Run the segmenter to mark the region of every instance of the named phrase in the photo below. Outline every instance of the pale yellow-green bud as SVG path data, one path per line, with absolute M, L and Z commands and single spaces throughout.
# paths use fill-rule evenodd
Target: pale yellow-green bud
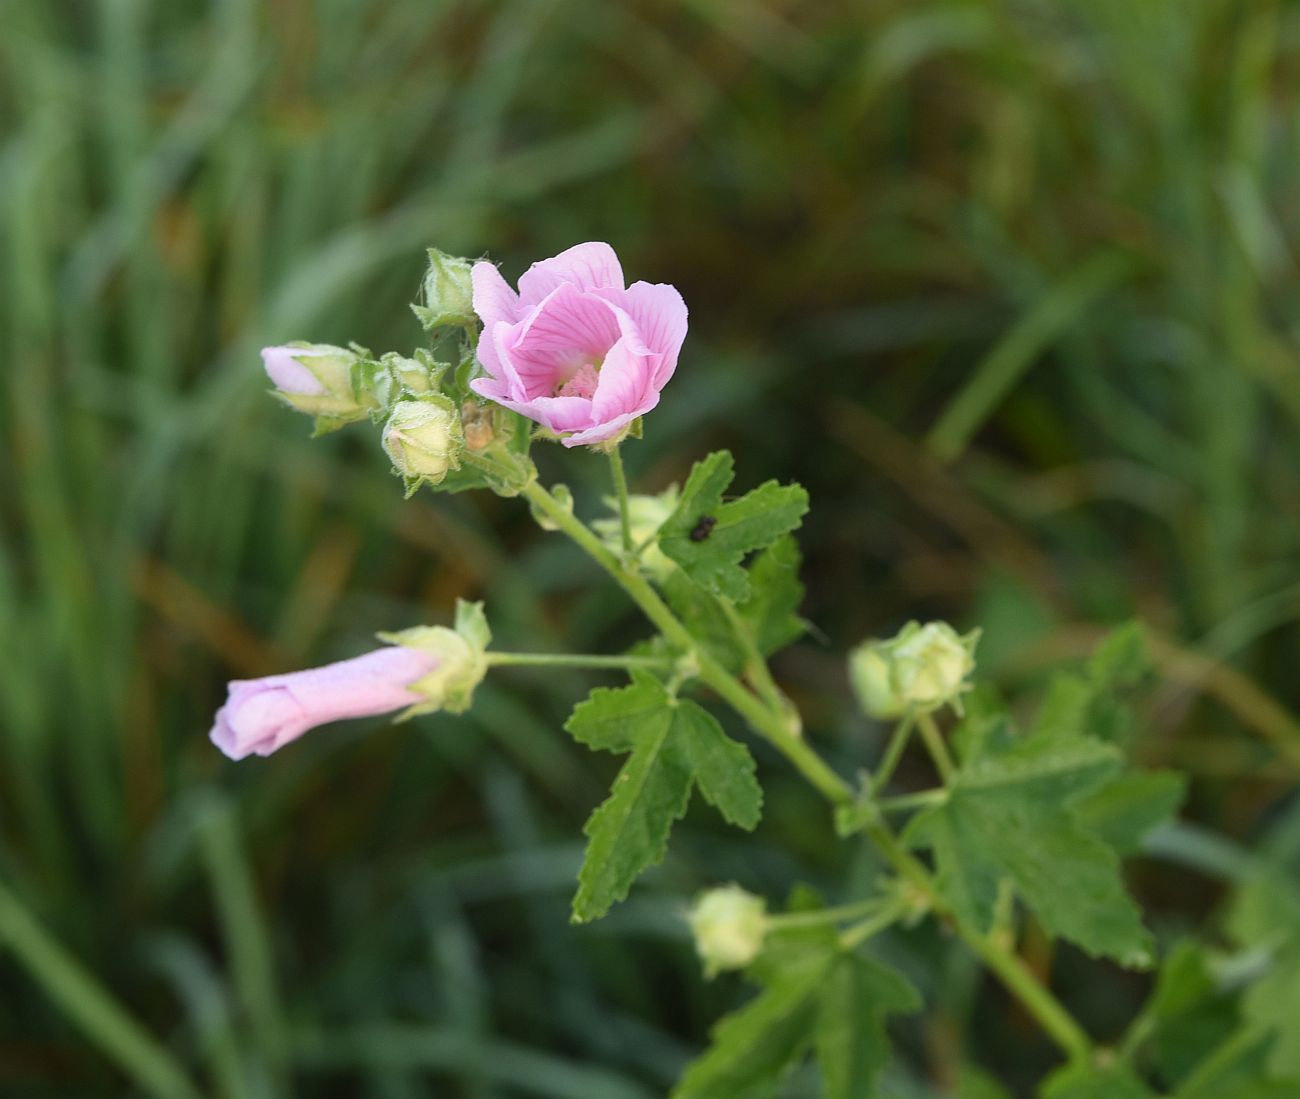
M 888 658 L 880 651 L 882 642 L 866 642 L 854 649 L 849 655 L 849 671 L 851 684 L 864 711 L 876 719 L 891 720 L 903 714 L 904 705 L 893 683 Z
M 467 259 L 446 254 L 436 249 L 428 249 L 429 264 L 422 286 L 423 303 L 411 306 L 426 330 L 452 325 L 469 328 L 477 324 L 477 317 L 473 309 L 471 275 L 472 263 Z
M 865 642 L 850 654 L 850 679 L 863 709 L 871 716 L 882 719 L 894 719 L 908 712 L 928 713 L 950 704 L 960 710 L 960 695 L 969 689 L 967 679 L 975 669 L 974 652 L 980 631 L 960 635 L 946 622 L 934 622 L 923 625 L 913 622 L 908 624 L 891 640 Z
M 463 447 L 460 419 L 454 401 L 437 394 L 426 394 L 416 399 L 400 400 L 394 405 L 382 433 L 381 442 L 396 471 L 404 477 L 409 489 L 425 482 L 434 485 L 441 483 L 449 471 L 459 468 L 459 460 Z
M 698 954 L 704 965 L 706 975 L 711 977 L 724 970 L 744 968 L 756 958 L 762 947 L 768 926 L 765 901 L 734 884 L 708 890 L 697 898 L 688 917 Z
M 487 649 L 492 636 L 481 604 L 458 600 L 454 628 L 422 626 L 392 633 L 378 634 L 381 640 L 421 651 L 435 657 L 437 662 L 432 671 L 409 685 L 408 690 L 422 696 L 424 700 L 410 707 L 397 720 L 404 720 L 412 716 L 441 710 L 460 714 L 470 707 L 474 692 L 488 670 Z

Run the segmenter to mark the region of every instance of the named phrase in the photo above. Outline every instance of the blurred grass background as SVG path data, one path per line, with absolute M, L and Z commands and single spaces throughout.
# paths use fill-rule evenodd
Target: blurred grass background
M 1250 844 L 1297 822 L 1285 812 L 1300 759 L 1295 662 L 1300 606 L 1300 279 L 1300 6 L 1284 2 L 967 0 L 380 0 L 4 0 L 0 9 L 0 895 L 0 1096 L 188 1095 L 250 1096 L 635 1097 L 662 1095 L 739 986 L 701 981 L 677 913 L 700 885 L 730 878 L 777 896 L 802 877 L 841 897 L 871 880 L 866 854 L 833 844 L 822 808 L 767 757 L 768 818 L 753 839 L 689 816 L 665 864 L 607 922 L 575 930 L 566 920 L 582 825 L 612 769 L 566 742 L 560 722 L 592 677 L 501 672 L 468 717 L 332 729 L 263 764 L 227 765 L 205 739 L 225 682 L 355 654 L 377 629 L 446 620 L 455 596 L 486 599 L 502 647 L 591 649 L 629 641 L 642 627 L 572 553 L 507 500 L 402 495 L 364 427 L 309 442 L 305 423 L 265 398 L 256 349 L 294 337 L 408 351 L 420 334 L 409 312 L 427 244 L 502 261 L 507 276 L 581 239 L 609 239 L 631 277 L 676 282 L 693 310 L 684 363 L 628 461 L 638 487 L 657 491 L 713 446 L 736 448 L 741 483 L 795 476 L 810 488 L 808 616 L 819 632 L 777 666 L 820 742 L 845 774 L 870 757 L 877 734 L 847 709 L 840 654 L 859 638 L 929 614 L 986 627 L 982 665 L 1012 692 L 1087 649 L 1101 627 L 1138 612 L 1156 630 L 1161 677 L 1145 709 L 1140 758 L 1193 773 L 1189 825 L 1133 878 L 1164 934 L 1204 924 L 1220 887 L 1181 865 L 1201 828 Z M 949 1094 L 963 1058 L 1020 1085 L 1051 1059 L 1030 1027 L 946 940 L 921 934 L 892 944 L 938 1011 L 899 1037 L 898 1096 Z M 1082 963 L 1067 969 L 1066 997 L 1103 1036 L 1123 1027 L 1147 980 Z M 604 464 L 549 448 L 543 473 L 599 494 Z

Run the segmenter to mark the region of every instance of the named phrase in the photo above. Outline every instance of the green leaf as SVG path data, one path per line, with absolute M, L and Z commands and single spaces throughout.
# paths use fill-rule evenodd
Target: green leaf
M 631 751 L 645 731 L 661 721 L 665 728 L 672 718 L 663 687 L 652 678 L 633 673 L 633 685 L 621 688 L 598 688 L 592 691 L 588 698 L 577 705 L 564 727 L 580 743 L 592 749 L 622 753 Z
M 690 578 L 706 590 L 738 602 L 746 599 L 750 586 L 741 562 L 747 554 L 765 547 L 797 527 L 808 508 L 807 493 L 798 485 L 782 486 L 771 480 L 733 502 L 721 502 L 733 476 L 733 458 L 728 452 L 720 451 L 695 464 L 676 508 L 660 529 L 658 538 L 661 550 L 679 565 Z
M 991 1076 L 979 1068 L 970 1065 L 962 1067 L 958 1082 L 957 1099 L 1011 1099 L 1010 1093 Z
M 1155 1094 L 1130 1070 L 1122 1066 L 1116 1066 L 1100 1069 L 1087 1065 L 1072 1065 L 1056 1072 L 1045 1083 L 1040 1093 L 1043 1099 L 1155 1099 Z
M 677 706 L 673 734 L 679 738 L 701 793 L 729 823 L 751 831 L 759 823 L 762 805 L 762 792 L 755 776 L 756 767 L 753 757 L 745 746 L 727 736 L 718 722 L 711 714 L 693 702 L 683 701 Z
M 1171 771 L 1130 771 L 1122 773 L 1091 792 L 1083 795 L 1073 803 L 1074 816 L 1086 828 L 1100 837 L 1122 856 L 1138 853 L 1145 836 L 1176 813 L 1184 798 L 1187 786 L 1185 776 Z
M 845 954 L 832 968 L 822 987 L 816 1024 L 815 1049 L 824 1084 L 824 1099 L 864 1099 L 875 1094 L 875 1085 L 890 1053 L 885 1024 L 887 1014 L 913 1012 L 921 1007 L 920 997 L 910 983 L 897 973 L 857 954 Z
M 755 644 L 762 655 L 769 656 L 801 637 L 807 625 L 797 612 L 803 600 L 804 588 L 799 576 L 803 558 L 794 536 L 787 535 L 780 538 L 756 557 L 749 570 L 751 595 L 737 607 L 741 617 L 750 626 Z
M 684 814 L 692 789 L 697 783 L 706 799 L 730 822 L 749 829 L 758 824 L 763 796 L 755 778 L 755 764 L 747 748 L 728 737 L 710 713 L 691 701 L 678 701 L 652 675 L 636 674 L 631 685 L 617 689 L 599 688 L 576 707 L 565 727 L 577 740 L 594 749 L 631 753 L 615 780 L 609 797 L 590 817 L 584 829 L 589 840 L 573 905 L 573 920 L 582 923 L 599 917 L 627 895 L 633 881 L 647 868 L 660 863 L 665 855 L 672 823 Z
M 826 1099 L 873 1099 L 878 1078 L 890 1055 L 885 1026 L 887 1015 L 918 1010 L 921 998 L 902 975 L 860 954 L 843 950 L 833 929 L 816 927 L 775 932 L 748 974 L 765 985 L 761 994 L 714 1027 L 711 1047 L 691 1065 L 671 1099 L 747 1099 L 770 1094 L 811 1048 L 821 1071 Z
M 1091 954 L 1111 956 L 1129 965 L 1144 965 L 1149 959 L 1149 937 L 1142 926 L 1139 911 L 1124 889 L 1115 853 L 1075 818 L 1071 800 L 1096 788 L 1120 766 L 1120 755 L 1115 748 L 1088 737 L 1042 734 L 1017 740 L 987 733 L 964 760 L 953 780 L 949 800 L 916 816 L 903 836 L 909 844 L 934 850 L 938 886 L 959 920 L 983 932 L 992 924 L 999 882 L 1006 877 L 1050 934 L 1069 939 Z
M 828 958 L 818 958 L 800 967 L 786 966 L 762 993 L 738 1011 L 726 1017 L 713 1029 L 711 1047 L 691 1065 L 671 1095 L 671 1099 L 754 1099 L 759 1095 L 770 1093 L 812 1045 L 818 998 L 830 966 Z
M 1108 693 L 1120 688 L 1134 686 L 1149 674 L 1151 665 L 1144 628 L 1139 621 L 1130 621 L 1112 631 L 1092 653 L 1087 666 L 1088 676 L 1095 689 L 1101 693 Z
M 1262 979 L 1249 988 L 1242 1000 L 1242 1011 L 1247 1022 L 1258 1031 L 1274 1036 L 1267 1057 L 1268 1072 L 1272 1077 L 1300 1080 L 1300 947 L 1294 946 L 1281 952 Z

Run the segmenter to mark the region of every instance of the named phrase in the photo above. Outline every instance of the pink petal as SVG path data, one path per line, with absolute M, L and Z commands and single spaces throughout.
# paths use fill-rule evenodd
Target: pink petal
M 528 400 L 552 394 L 571 377 L 584 362 L 599 363 L 621 334 L 617 311 L 609 302 L 582 292 L 570 284 L 561 284 L 498 346 L 499 358 L 514 369 L 523 386 L 522 396 Z
M 437 659 L 430 654 L 402 646 L 393 646 L 322 667 L 230 684 L 228 702 L 219 710 L 211 734 L 212 742 L 234 760 L 252 754 L 267 755 L 314 727 L 337 720 L 385 713 L 420 701 L 420 696 L 407 688 L 437 666 Z
M 559 434 L 587 427 L 591 424 L 591 401 L 587 398 L 568 396 L 543 396 L 524 401 L 493 397 L 497 402 Z
M 520 318 L 519 297 L 500 274 L 495 265 L 487 262 L 478 262 L 473 267 L 471 273 L 473 307 L 486 329 L 498 322 L 516 323 Z
M 650 394 L 644 407 L 640 411 L 623 414 L 611 420 L 567 436 L 561 440 L 565 447 L 570 447 L 604 441 L 615 436 L 640 415 L 653 409 L 659 400 L 658 392 Z
M 540 302 L 560 284 L 569 283 L 581 289 L 604 288 L 623 289 L 624 277 L 618 258 L 609 244 L 602 242 L 588 242 L 571 247 L 553 258 L 534 263 L 518 281 L 522 307 L 525 311 Z
M 684 301 L 675 287 L 667 284 L 653 284 L 638 281 L 621 293 L 604 290 L 598 293 L 623 309 L 632 319 L 646 344 L 662 356 L 655 382 L 656 388 L 662 388 L 674 373 L 681 347 L 687 334 L 688 312 Z
M 659 355 L 644 350 L 636 338 L 625 338 L 619 340 L 609 351 L 600 370 L 598 384 L 592 399 L 591 415 L 593 424 L 603 423 L 640 408 L 648 394 L 654 391 L 654 375 L 659 363 Z
M 325 388 L 316 376 L 295 357 L 303 354 L 306 349 L 286 346 L 262 348 L 261 355 L 266 373 L 277 389 L 284 393 L 306 395 L 318 395 L 325 392 Z

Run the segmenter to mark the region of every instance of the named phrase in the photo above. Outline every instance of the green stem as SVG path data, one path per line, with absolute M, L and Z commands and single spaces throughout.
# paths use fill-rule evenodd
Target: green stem
M 905 913 L 905 906 L 902 902 L 896 901 L 879 912 L 840 934 L 840 946 L 848 951 L 895 923 Z
M 489 651 L 486 655 L 489 666 L 532 666 L 607 669 L 627 669 L 640 668 L 660 670 L 671 670 L 674 664 L 673 659 L 650 656 L 620 655 L 526 653 Z
M 922 713 L 917 716 L 917 721 L 923 740 L 941 779 L 945 785 L 950 784 L 956 768 L 942 735 L 931 714 Z
M 111 1061 L 115 1062 L 142 1092 L 164 1099 L 198 1099 L 199 1093 L 180 1065 L 60 943 L 53 938 L 4 886 L 0 884 L 0 944 L 8 944 L 17 959 L 59 1007 Z
M 619 447 L 615 445 L 609 450 L 609 456 L 619 511 L 623 553 L 625 559 L 631 559 L 633 555 L 633 546 L 631 529 L 629 492 L 624 465 Z
M 578 544 L 621 586 L 670 643 L 696 660 L 700 677 L 759 733 L 768 739 L 832 805 L 849 805 L 855 802 L 854 791 L 785 722 L 782 715 L 769 708 L 697 645 L 692 633 L 680 622 L 640 573 L 626 566 L 580 521 L 567 511 L 536 481 L 522 491 L 535 507 Z M 1017 998 L 1071 1059 L 1087 1058 L 1093 1049 L 1090 1038 L 1020 958 L 989 938 L 965 927 L 959 920 L 952 919 L 958 934 Z M 936 912 L 952 918 L 952 911 L 942 900 L 927 868 L 906 850 L 880 818 L 866 825 L 867 834 L 913 890 Z M 941 739 L 942 758 L 952 765 Z
M 770 929 L 784 929 L 795 927 L 819 926 L 823 924 L 837 922 L 874 914 L 886 906 L 892 906 L 893 901 L 877 897 L 868 900 L 810 911 L 780 914 L 767 917 L 767 924 Z
M 895 727 L 880 766 L 872 780 L 871 791 L 876 794 L 884 788 L 895 771 L 910 740 L 915 724 L 913 716 L 909 714 Z
M 622 564 L 586 525 L 562 508 L 546 489 L 536 481 L 524 488 L 524 495 L 561 530 L 570 537 L 617 582 L 670 643 L 696 659 L 701 679 L 712 688 L 760 734 L 772 742 L 817 789 L 834 804 L 850 804 L 854 799 L 853 790 L 786 723 L 784 719 L 749 691 L 711 656 L 697 646 L 695 639 L 639 572 Z
M 945 802 L 950 796 L 947 787 L 933 789 L 879 800 L 876 804 L 882 812 L 900 812 L 929 807 Z
M 784 695 L 773 678 L 766 660 L 758 649 L 748 625 L 742 618 L 730 600 L 725 597 L 719 597 L 716 602 L 721 606 L 744 653 L 744 669 L 746 677 L 769 705 L 779 713 L 787 713 L 789 709 Z

